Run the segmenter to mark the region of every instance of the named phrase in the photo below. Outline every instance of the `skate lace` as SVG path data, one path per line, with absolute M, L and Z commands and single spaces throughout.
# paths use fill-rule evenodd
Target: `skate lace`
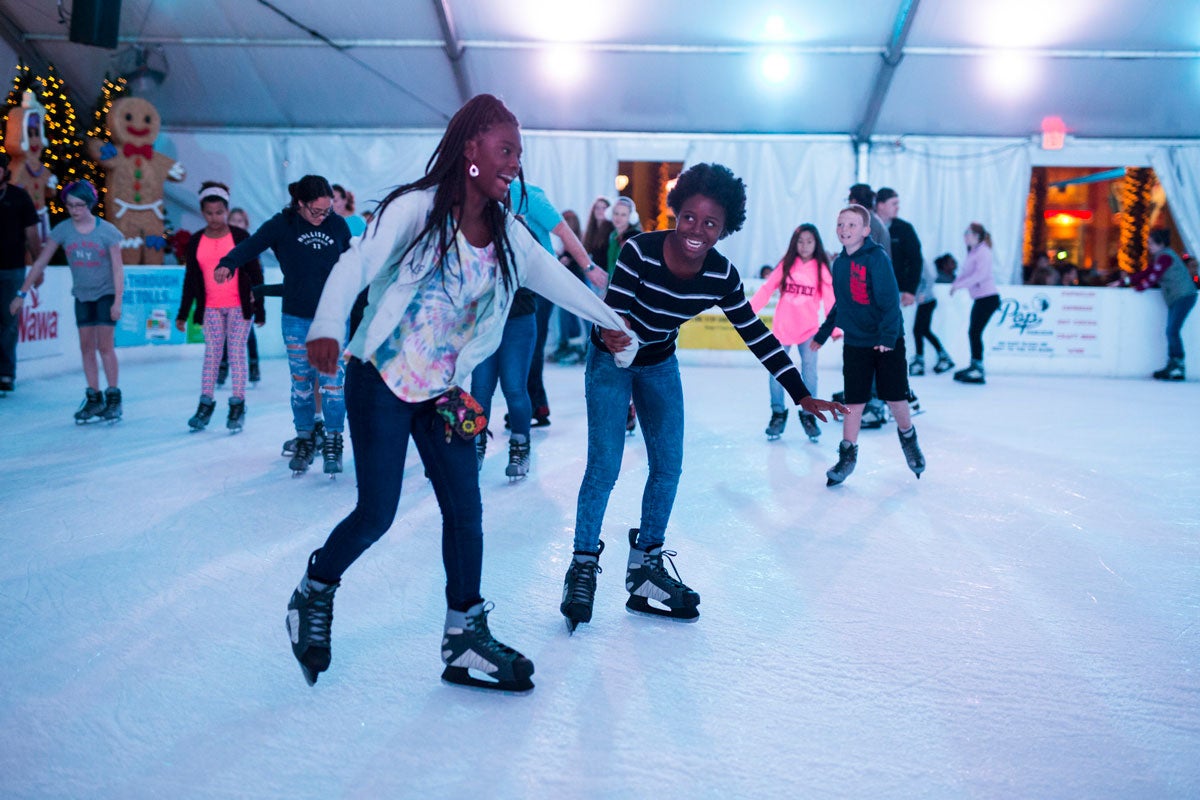
M 333 612 L 333 592 L 329 590 L 321 591 L 310 589 L 306 620 L 308 624 L 308 638 L 311 644 L 328 645 L 330 641 L 330 634 Z
M 651 571 L 663 581 L 678 588 L 689 589 L 681 580 L 680 575 L 672 558 L 678 555 L 677 551 L 671 551 L 663 549 L 657 555 L 647 554 L 644 559 Z M 670 564 L 671 570 L 676 574 L 672 578 L 663 565 L 663 557 Z
M 295 456 L 302 458 L 308 458 L 314 453 L 314 442 L 310 436 L 301 436 L 297 438 L 295 449 Z
M 517 463 L 524 463 L 529 460 L 531 446 L 527 443 L 523 444 L 512 442 L 510 444 L 510 462 Z
M 494 603 L 487 601 L 478 613 L 466 617 L 467 628 L 470 632 L 472 641 L 470 648 L 483 655 L 494 664 L 498 665 L 499 661 L 517 654 L 516 650 L 496 640 L 490 632 L 487 621 L 487 616 L 494 607 Z
M 323 445 L 323 454 L 325 458 L 340 458 L 343 453 L 343 437 L 338 433 L 327 433 Z
M 573 561 L 569 569 L 572 588 L 567 602 L 589 604 L 594 596 L 597 583 L 596 575 L 603 572 L 597 561 Z

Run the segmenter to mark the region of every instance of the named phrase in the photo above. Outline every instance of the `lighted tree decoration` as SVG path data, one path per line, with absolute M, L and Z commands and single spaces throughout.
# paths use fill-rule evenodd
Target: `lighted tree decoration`
M 1045 213 L 1047 197 L 1047 181 L 1045 169 L 1036 168 L 1032 171 L 1031 188 L 1027 201 L 1024 264 L 1034 264 L 1038 255 L 1046 253 L 1046 228 Z
M 45 110 L 46 145 L 43 151 L 42 163 L 50 169 L 56 177 L 60 186 L 72 181 L 87 179 L 99 187 L 103 186 L 98 167 L 87 155 L 79 131 L 76 111 L 67 94 L 65 84 L 53 64 L 48 65 L 46 75 L 37 77 L 25 63 L 17 65 L 12 87 L 8 95 L 6 112 L 19 105 L 26 90 L 32 90 Z M 66 217 L 65 210 L 56 197 L 48 203 L 53 221 Z
M 1122 212 L 1119 219 L 1120 233 L 1120 244 L 1118 252 L 1118 264 L 1121 271 L 1127 273 L 1135 272 L 1142 268 L 1146 251 L 1146 239 L 1151 208 L 1151 193 L 1154 179 L 1152 169 L 1131 167 L 1126 169 L 1126 174 L 1120 190 Z
M 111 133 L 106 124 L 108 114 L 114 102 L 125 93 L 127 84 L 125 78 L 119 78 L 115 81 L 106 75 L 101 86 L 101 93 L 97 100 L 93 113 L 92 123 L 86 133 L 86 139 L 98 139 L 105 142 L 111 141 Z M 94 178 L 89 178 L 98 189 L 100 201 L 98 208 L 102 209 L 108 192 L 105 171 L 89 159 L 88 161 L 92 166 Z

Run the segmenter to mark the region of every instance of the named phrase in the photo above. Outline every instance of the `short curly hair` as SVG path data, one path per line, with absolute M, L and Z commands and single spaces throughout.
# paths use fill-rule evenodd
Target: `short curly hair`
M 720 164 L 699 163 L 692 166 L 682 173 L 667 196 L 667 204 L 677 216 L 685 200 L 697 194 L 710 198 L 723 207 L 726 216 L 725 227 L 718 238 L 722 239 L 742 228 L 746 218 L 746 192 L 744 182 L 728 168 Z

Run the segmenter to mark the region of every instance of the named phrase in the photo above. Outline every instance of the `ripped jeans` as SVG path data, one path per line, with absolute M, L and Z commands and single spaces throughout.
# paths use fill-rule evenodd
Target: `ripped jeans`
M 291 374 L 291 406 L 296 434 L 308 434 L 314 429 L 315 409 L 314 377 L 318 374 L 307 358 L 306 339 L 312 320 L 285 314 L 281 314 L 281 326 Z M 332 432 L 343 433 L 346 418 L 344 395 L 344 364 L 339 360 L 337 376 L 319 375 L 319 379 L 325 430 Z

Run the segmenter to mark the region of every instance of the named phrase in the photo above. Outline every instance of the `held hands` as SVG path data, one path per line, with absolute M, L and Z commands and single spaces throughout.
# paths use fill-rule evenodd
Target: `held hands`
M 809 344 L 809 348 L 814 352 L 819 351 L 823 344 L 817 342 L 815 339 L 811 339 Z
M 600 331 L 600 337 L 606 348 L 611 353 L 618 353 L 629 347 L 632 342 L 632 338 L 623 330 L 602 329 Z
M 320 373 L 326 375 L 336 375 L 340 353 L 340 346 L 336 339 L 326 337 L 313 340 L 307 343 L 307 354 L 309 362 Z
M 223 283 L 229 280 L 232 273 L 227 267 L 222 267 L 218 266 L 214 271 L 214 279 L 218 284 Z
M 900 296 L 901 306 L 909 306 L 915 304 L 915 295 L 911 293 L 902 292 Z
M 828 410 L 835 420 L 840 419 L 841 416 L 849 413 L 849 409 L 844 404 L 819 399 L 812 396 L 808 396 L 801 400 L 799 405 L 805 411 L 812 414 L 818 418 L 824 423 L 829 421 L 822 412 Z

